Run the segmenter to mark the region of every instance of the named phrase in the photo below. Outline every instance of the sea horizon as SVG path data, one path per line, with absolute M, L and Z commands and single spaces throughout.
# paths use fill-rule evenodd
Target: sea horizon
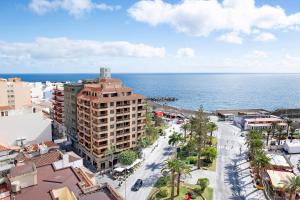
M 111 77 L 117 78 L 122 80 L 126 86 L 133 88 L 136 93 L 140 93 L 147 97 L 157 97 L 166 96 L 175 97 L 179 100 L 172 102 L 168 102 L 167 105 L 174 106 L 180 108 L 196 110 L 201 106 L 208 111 L 214 111 L 218 109 L 255 108 L 262 108 L 268 110 L 273 110 L 281 108 L 300 108 L 300 94 L 295 91 L 300 91 L 300 74 L 280 73 L 113 73 Z M 100 73 L 27 73 L 25 74 L 15 73 L 13 74 L 0 74 L 0 77 L 7 78 L 17 76 L 28 82 L 77 82 L 84 79 L 97 79 Z

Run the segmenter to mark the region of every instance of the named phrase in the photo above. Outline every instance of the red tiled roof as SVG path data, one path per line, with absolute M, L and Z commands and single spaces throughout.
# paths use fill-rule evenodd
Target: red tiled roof
M 38 157 L 34 157 L 29 160 L 34 163 L 35 163 L 35 164 L 37 168 L 40 167 L 48 165 L 51 165 L 52 163 L 61 159 L 61 153 L 58 151 L 54 151 L 52 152 L 51 152 L 37 156 Z
M 0 152 L 5 151 L 7 151 L 11 149 L 6 146 L 0 144 Z
M 58 145 L 52 141 L 46 141 L 42 143 L 45 144 L 48 148 L 53 147 L 58 147 Z
M 14 167 L 11 169 L 10 170 L 9 177 L 15 177 L 19 176 L 35 171 L 36 169 L 34 164 L 29 162 L 29 163 L 19 166 Z
M 15 108 L 12 106 L 0 106 L 0 111 L 14 110 L 13 109 Z

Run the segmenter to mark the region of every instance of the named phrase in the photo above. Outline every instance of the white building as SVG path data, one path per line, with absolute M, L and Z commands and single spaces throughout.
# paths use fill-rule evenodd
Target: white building
M 15 113 L 11 115 L 3 117 L 0 117 L 0 142 L 5 145 L 12 146 L 17 146 L 35 143 L 42 143 L 43 141 L 47 141 L 52 140 L 51 125 L 51 120 L 43 115 L 41 112 L 34 113 L 31 111 L 20 113 Z

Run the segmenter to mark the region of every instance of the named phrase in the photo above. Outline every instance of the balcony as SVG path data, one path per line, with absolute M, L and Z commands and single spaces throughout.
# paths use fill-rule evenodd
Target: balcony
M 93 146 L 97 149 L 107 147 L 107 143 L 101 143 L 103 144 L 95 142 L 94 141 Z
M 106 140 L 108 139 L 108 134 L 107 134 L 104 136 L 95 135 L 94 134 L 93 139 L 97 141 Z

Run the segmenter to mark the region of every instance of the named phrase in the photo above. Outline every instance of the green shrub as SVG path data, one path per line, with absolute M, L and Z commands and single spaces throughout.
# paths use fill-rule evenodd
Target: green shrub
M 217 151 L 216 147 L 207 147 L 207 149 L 206 147 L 202 153 L 202 156 L 206 157 L 205 158 L 205 162 L 210 163 L 215 159 L 216 159 L 217 155 Z
M 199 180 L 198 178 L 197 185 L 199 185 L 200 186 L 202 191 L 204 191 L 209 184 L 209 179 L 207 178 L 200 178 Z
M 194 191 L 192 192 L 194 192 L 199 195 L 203 193 L 201 192 L 203 192 L 201 188 L 196 188 L 192 190 Z
M 197 157 L 193 156 L 188 156 L 190 157 L 186 157 L 188 158 L 186 159 L 188 164 L 189 164 L 193 165 L 197 163 Z
M 169 194 L 169 189 L 167 187 L 164 187 L 160 188 L 160 190 L 158 194 L 160 197 L 164 198 L 168 196 Z
M 131 150 L 127 150 L 122 152 L 119 154 L 119 159 L 121 164 L 126 165 L 130 165 L 136 160 L 138 156 L 136 152 Z
M 155 184 L 155 187 L 161 188 L 162 187 L 167 186 L 167 184 L 169 180 L 169 176 L 163 176 L 159 178 Z

